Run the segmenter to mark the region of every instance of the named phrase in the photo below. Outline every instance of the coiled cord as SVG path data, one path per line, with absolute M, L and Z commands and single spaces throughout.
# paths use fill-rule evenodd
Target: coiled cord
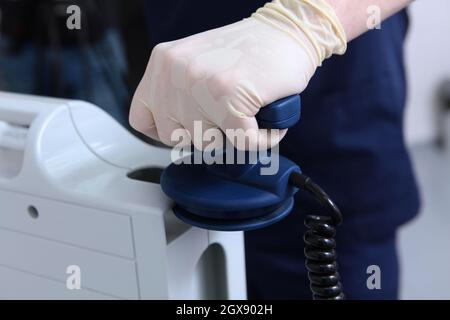
M 335 235 L 336 235 L 336 227 L 341 224 L 343 219 L 340 211 L 336 205 L 324 191 L 308 177 L 300 173 L 293 173 L 290 178 L 290 183 L 295 186 L 310 192 L 319 203 L 329 211 L 330 216 L 308 215 L 305 220 L 305 225 L 308 229 L 304 236 L 305 245 L 306 267 L 308 271 L 308 277 L 310 281 L 310 286 L 314 300 L 343 300 L 344 296 L 340 277 L 338 270 Z

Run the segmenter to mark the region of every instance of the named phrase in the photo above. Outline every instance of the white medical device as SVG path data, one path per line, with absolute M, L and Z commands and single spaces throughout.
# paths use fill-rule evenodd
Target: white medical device
M 187 226 L 174 217 L 171 211 L 171 201 L 165 197 L 157 183 L 158 173 L 170 163 L 170 151 L 145 144 L 136 138 L 100 109 L 89 103 L 5 93 L 0 93 L 0 299 L 206 299 L 211 298 L 246 299 L 243 234 L 207 231 Z

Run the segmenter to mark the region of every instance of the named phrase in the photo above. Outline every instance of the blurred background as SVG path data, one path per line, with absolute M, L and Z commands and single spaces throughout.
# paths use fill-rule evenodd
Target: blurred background
M 445 0 L 431 0 L 429 1 L 417 1 L 410 7 L 411 25 L 406 52 L 409 87 L 409 92 L 405 134 L 412 156 L 422 195 L 422 211 L 418 218 L 402 228 L 399 244 L 400 248 L 402 273 L 402 297 L 408 299 L 450 299 L 450 291 L 448 287 L 450 280 L 450 252 L 449 248 L 450 242 L 450 41 L 440 41 L 450 33 L 450 21 L 448 17 L 450 2 Z
M 128 129 L 128 111 L 132 95 L 145 69 L 152 47 L 152 31 L 147 28 L 141 7 L 142 1 L 99 0 L 95 1 L 12 1 L 0 0 L 1 9 L 0 68 L 0 90 L 86 100 L 94 103 L 107 111 Z M 402 277 L 401 296 L 406 299 L 450 299 L 448 287 L 450 280 L 450 202 L 450 41 L 443 41 L 450 33 L 450 1 L 446 0 L 415 1 L 410 10 L 411 24 L 406 53 L 409 84 L 409 92 L 405 131 L 406 139 L 412 155 L 422 194 L 422 211 L 419 217 L 402 228 L 399 243 L 401 258 Z M 66 4 L 78 4 L 90 21 L 77 33 L 59 32 L 56 26 L 67 19 Z M 52 2 L 60 3 L 60 10 L 56 7 L 56 14 L 49 16 L 45 6 Z

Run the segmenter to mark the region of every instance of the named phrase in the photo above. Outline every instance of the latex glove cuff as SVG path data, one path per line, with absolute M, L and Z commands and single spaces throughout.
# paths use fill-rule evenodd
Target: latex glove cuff
M 312 60 L 316 62 L 317 66 L 321 66 L 322 62 L 334 54 L 345 54 L 347 47 L 347 40 L 344 29 L 337 16 L 333 8 L 325 0 L 274 0 L 255 12 L 252 17 L 270 25 L 290 35 L 303 47 L 307 50 Z M 312 46 L 305 46 L 305 37 L 309 40 Z

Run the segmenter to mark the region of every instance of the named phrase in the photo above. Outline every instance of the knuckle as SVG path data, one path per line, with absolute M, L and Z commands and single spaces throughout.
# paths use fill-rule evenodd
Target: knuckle
M 170 136 L 166 135 L 160 135 L 159 138 L 160 136 L 160 141 L 164 144 L 168 146 L 174 146 L 175 144 L 172 140 Z
M 220 73 L 222 74 L 217 74 L 210 78 L 209 81 L 209 87 L 213 89 L 214 91 L 223 95 L 232 95 L 236 93 L 237 87 L 237 83 L 233 76 L 227 73 Z
M 143 109 L 144 107 L 139 105 L 139 107 L 136 102 L 133 102 L 130 109 L 129 118 L 129 123 L 131 127 L 137 131 L 142 132 L 146 131 L 147 129 L 151 127 L 152 123 L 149 123 L 151 113 L 148 109 L 148 111 Z M 148 115 L 144 116 L 143 112 L 148 113 L 150 113 L 150 115 Z
M 142 122 L 138 116 L 133 112 L 131 112 L 129 118 L 129 123 L 131 127 L 135 130 L 139 132 L 141 132 L 145 131 L 148 126 Z
M 157 45 L 153 48 L 152 54 L 155 55 L 159 55 L 165 53 L 168 49 L 170 47 L 169 42 L 165 42 Z
M 175 62 L 183 59 L 184 54 L 184 50 L 180 47 L 179 46 L 175 46 L 170 48 L 165 51 L 165 58 L 172 62 Z
M 160 134 L 160 141 L 164 144 L 168 146 L 176 146 L 180 144 L 182 142 L 186 140 L 184 138 L 185 134 L 185 130 L 181 128 L 177 128 L 172 131 L 167 131 Z
M 161 142 L 164 144 L 168 146 L 173 146 L 175 145 L 173 140 L 172 133 L 173 132 L 169 132 L 166 130 L 161 130 L 159 133 L 159 137 Z
M 184 45 L 180 44 L 168 43 L 161 43 L 154 48 L 154 53 L 155 57 L 161 58 L 167 62 L 170 63 L 181 61 L 185 59 L 188 53 L 188 52 Z
M 195 64 L 190 64 L 187 70 L 189 78 L 191 81 L 195 81 L 201 79 L 205 76 L 206 72 L 206 70 L 200 66 Z

